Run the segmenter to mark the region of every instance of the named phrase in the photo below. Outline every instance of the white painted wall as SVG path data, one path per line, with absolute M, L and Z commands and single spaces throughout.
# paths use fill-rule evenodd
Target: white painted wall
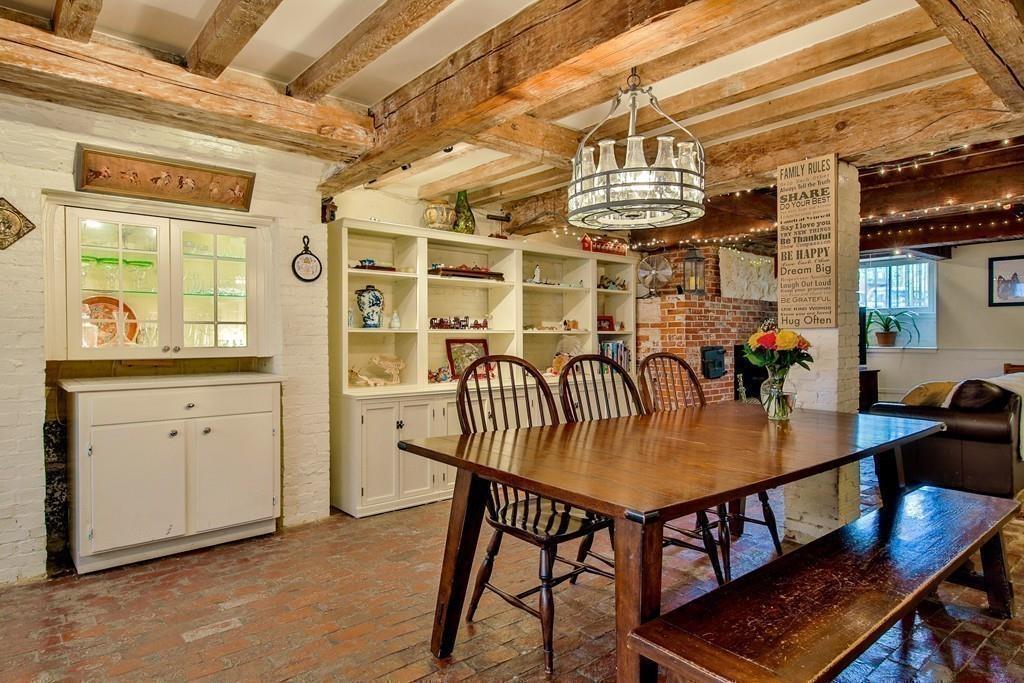
M 0 584 L 41 575 L 45 572 L 44 473 L 42 442 L 44 395 L 42 189 L 73 191 L 74 145 L 84 143 L 256 171 L 252 214 L 275 217 L 273 273 L 278 289 L 282 353 L 263 364 L 286 377 L 283 388 L 283 511 L 285 524 L 299 524 L 329 515 L 329 442 L 327 320 L 327 277 L 312 284 L 301 283 L 291 275 L 291 260 L 301 248 L 301 235 L 310 234 L 312 249 L 326 262 L 326 234 L 319 222 L 320 201 L 316 186 L 325 166 L 318 160 L 171 129 L 3 95 L 0 104 L 0 192 L 40 228 L 0 254 L 0 436 Z
M 932 380 L 955 380 L 1000 375 L 1005 362 L 1024 362 L 1024 307 L 988 307 L 988 261 L 990 257 L 1024 255 L 1024 240 L 955 247 L 952 259 L 937 262 L 937 349 L 868 349 L 868 367 L 879 369 L 880 398 L 896 401 L 908 390 L 919 383 Z

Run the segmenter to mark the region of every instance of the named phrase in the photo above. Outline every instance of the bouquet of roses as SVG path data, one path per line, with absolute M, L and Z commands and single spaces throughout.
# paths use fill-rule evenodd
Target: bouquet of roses
M 805 369 L 809 369 L 808 364 L 814 361 L 809 352 L 811 345 L 807 339 L 795 331 L 787 329 L 779 329 L 773 320 L 766 320 L 744 345 L 744 355 L 754 366 L 767 368 L 774 374 L 782 371 L 786 371 L 794 365 L 799 365 Z

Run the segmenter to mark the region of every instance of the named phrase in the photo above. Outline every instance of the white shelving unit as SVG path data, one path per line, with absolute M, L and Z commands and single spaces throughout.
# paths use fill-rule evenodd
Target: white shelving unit
M 445 338 L 485 338 L 490 352 L 525 357 L 542 371 L 549 367 L 559 344 L 575 343 L 577 353 L 598 353 L 601 341 L 623 341 L 634 355 L 630 370 L 635 369 L 635 323 L 634 288 L 637 257 L 606 255 L 522 241 L 471 236 L 388 223 L 346 219 L 329 225 L 329 309 L 331 370 L 332 504 L 358 517 L 449 497 L 455 480 L 449 469 L 397 450 L 397 440 L 459 432 L 454 405 L 455 382 L 435 385 L 427 382 L 427 372 L 447 365 Z M 367 367 L 374 354 L 390 354 L 405 360 L 399 384 L 374 388 L 350 384 L 348 369 Z M 384 329 L 362 329 L 355 292 L 370 283 L 384 295 Z M 504 274 L 504 281 L 429 275 L 432 264 L 479 266 Z M 489 329 L 430 330 L 430 318 L 453 317 L 489 318 Z M 625 330 L 597 333 L 598 315 L 611 315 Z M 601 275 L 625 280 L 626 291 L 597 289 Z M 580 328 L 569 332 L 535 328 L 564 320 L 576 320 Z M 362 258 L 398 269 L 392 272 L 354 268 Z M 559 284 L 528 283 L 539 264 L 542 278 Z M 386 327 L 397 309 L 402 327 L 396 330 Z

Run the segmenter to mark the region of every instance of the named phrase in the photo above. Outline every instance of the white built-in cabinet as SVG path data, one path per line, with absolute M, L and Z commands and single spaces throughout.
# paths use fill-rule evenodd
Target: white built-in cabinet
M 265 273 L 269 258 L 266 234 L 258 228 L 87 207 L 57 205 L 48 228 L 47 297 L 47 355 L 53 360 L 198 358 L 271 355 L 272 349 L 266 338 L 267 280 Z
M 331 504 L 357 517 L 413 506 L 451 497 L 456 469 L 398 450 L 397 441 L 460 433 L 453 383 L 429 384 L 427 374 L 447 364 L 446 338 L 486 339 L 489 352 L 524 357 L 544 372 L 557 352 L 572 348 L 578 353 L 597 353 L 614 343 L 635 354 L 635 289 L 637 257 L 568 249 L 540 241 L 488 238 L 373 221 L 346 219 L 329 225 L 329 329 L 331 369 Z M 397 385 L 369 387 L 355 384 L 350 369 L 372 369 L 375 355 L 394 355 L 404 362 Z M 372 284 L 384 298 L 384 327 L 364 327 L 358 311 L 357 292 Z M 504 274 L 501 281 L 430 275 L 433 265 L 482 267 Z M 431 329 L 430 320 L 455 316 L 489 320 L 487 329 Z M 575 320 L 577 327 L 569 331 L 547 329 L 550 321 Z M 598 330 L 598 318 L 613 317 L 614 329 Z M 359 267 L 367 258 L 388 270 L 369 270 Z M 608 278 L 626 283 L 624 288 L 607 287 Z M 537 268 L 546 284 L 534 282 Z M 554 389 L 557 376 L 545 377 Z M 635 356 L 625 364 L 634 371 Z M 397 327 L 389 326 L 396 313 Z
M 223 374 L 62 380 L 59 385 L 68 393 L 69 429 L 70 542 L 73 560 L 80 573 L 274 531 L 280 508 L 280 378 L 255 372 Z

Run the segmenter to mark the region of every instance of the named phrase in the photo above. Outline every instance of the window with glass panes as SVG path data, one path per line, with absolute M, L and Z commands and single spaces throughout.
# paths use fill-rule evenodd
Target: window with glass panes
M 861 260 L 859 272 L 859 305 L 868 309 L 876 309 L 884 314 L 907 310 L 917 314 L 916 320 L 920 333 L 911 340 L 904 338 L 899 341 L 901 345 L 934 347 L 935 343 L 936 273 L 936 262 L 909 257 L 881 260 Z

